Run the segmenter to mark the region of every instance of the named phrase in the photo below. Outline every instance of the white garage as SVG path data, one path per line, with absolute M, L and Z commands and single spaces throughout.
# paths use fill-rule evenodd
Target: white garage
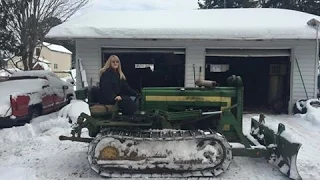
M 114 54 L 119 56 L 124 66 L 124 70 L 128 77 L 129 84 L 135 88 L 150 86 L 177 86 L 194 87 L 194 76 L 199 74 L 206 79 L 217 80 L 222 85 L 229 74 L 237 74 L 242 77 L 245 85 L 245 108 L 262 107 L 267 107 L 278 101 L 284 104 L 286 112 L 290 113 L 294 102 L 301 98 L 315 98 L 317 94 L 317 81 L 318 63 L 316 43 L 316 29 L 306 24 L 311 18 L 320 19 L 318 16 L 296 11 L 279 9 L 212 9 L 208 10 L 172 11 L 114 11 L 94 12 L 73 18 L 66 22 L 51 29 L 46 37 L 58 39 L 74 39 L 76 44 L 76 55 L 85 70 L 89 85 L 95 85 L 99 82 L 98 72 L 109 55 Z M 142 72 L 143 67 L 152 67 L 150 72 Z M 81 86 L 80 80 L 77 80 L 77 87 Z

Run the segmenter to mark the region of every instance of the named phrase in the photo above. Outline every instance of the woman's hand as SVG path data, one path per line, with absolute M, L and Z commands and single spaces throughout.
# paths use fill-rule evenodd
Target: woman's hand
M 116 96 L 115 99 L 117 101 L 121 101 L 122 100 L 121 96 Z

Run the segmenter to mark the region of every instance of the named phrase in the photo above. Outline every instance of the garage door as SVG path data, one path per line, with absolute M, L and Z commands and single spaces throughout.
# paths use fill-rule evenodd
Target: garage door
M 185 62 L 185 49 L 177 48 L 122 48 L 112 47 L 108 48 L 104 47 L 102 49 L 102 66 L 111 54 L 115 54 L 119 57 L 121 61 L 121 65 L 127 78 L 128 83 L 135 89 L 140 89 L 144 87 L 155 87 L 180 86 L 184 86 Z
M 273 57 L 286 56 L 290 56 L 290 49 L 206 49 L 206 56 L 222 56 L 241 57 Z
M 290 58 L 291 54 L 289 49 L 212 49 L 208 48 L 206 51 L 205 65 L 206 63 L 205 76 L 207 80 L 216 80 L 221 85 L 227 85 L 226 80 L 229 76 L 234 74 L 239 75 L 242 77 L 244 85 L 244 107 L 250 111 L 253 109 L 262 109 L 266 107 L 272 107 L 275 103 L 280 102 L 286 107 L 289 99 L 290 91 L 290 70 L 291 72 Z

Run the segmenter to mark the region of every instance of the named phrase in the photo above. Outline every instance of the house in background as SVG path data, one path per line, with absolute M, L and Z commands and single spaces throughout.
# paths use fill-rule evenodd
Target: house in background
M 60 45 L 43 42 L 43 43 L 39 45 L 35 48 L 34 55 L 34 61 L 32 62 L 36 63 L 33 68 L 36 69 L 50 70 L 54 72 L 69 70 L 71 69 L 72 61 L 72 52 Z M 20 56 L 16 56 L 11 60 L 7 62 L 7 68 L 13 68 L 17 67 L 21 69 L 23 69 L 23 64 Z M 63 77 L 67 75 L 65 74 L 60 74 L 58 73 L 57 75 Z
M 50 62 L 49 67 L 50 67 L 52 71 L 61 71 L 70 70 L 72 65 L 72 52 L 63 46 L 55 44 L 47 43 L 48 42 L 43 42 L 41 45 L 37 46 L 34 52 L 35 53 L 34 56 L 37 57 L 43 58 L 49 61 Z

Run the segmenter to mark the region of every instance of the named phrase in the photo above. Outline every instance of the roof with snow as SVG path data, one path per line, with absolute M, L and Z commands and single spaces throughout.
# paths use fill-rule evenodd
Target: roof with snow
M 87 38 L 118 38 L 141 39 L 155 38 L 156 39 L 251 39 L 316 39 L 315 29 L 307 25 L 308 21 L 313 18 L 320 20 L 320 16 L 292 10 L 265 8 L 234 8 L 232 9 L 223 9 L 189 10 L 178 11 L 166 10 L 144 11 L 109 11 L 91 12 L 69 20 L 64 23 L 52 28 L 46 36 L 50 38 L 66 39 Z
M 53 51 L 61 52 L 69 54 L 72 54 L 72 52 L 68 50 L 68 49 L 61 45 L 54 44 L 46 42 L 43 42 L 43 45 L 49 49 Z

